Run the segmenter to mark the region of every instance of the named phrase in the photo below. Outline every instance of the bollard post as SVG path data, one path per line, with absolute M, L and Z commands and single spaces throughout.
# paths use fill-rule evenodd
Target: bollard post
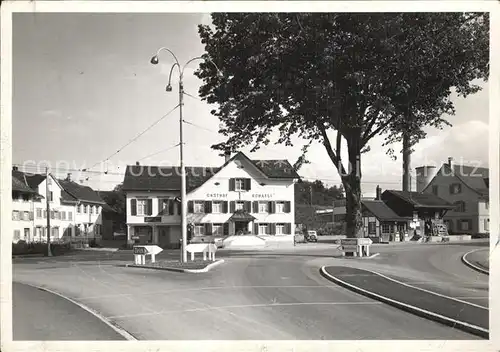
M 203 253 L 203 261 L 206 261 L 207 253 L 205 250 Z
M 151 259 L 152 263 L 155 263 L 155 254 L 151 254 Z
M 191 252 L 191 261 L 194 261 L 194 252 Z

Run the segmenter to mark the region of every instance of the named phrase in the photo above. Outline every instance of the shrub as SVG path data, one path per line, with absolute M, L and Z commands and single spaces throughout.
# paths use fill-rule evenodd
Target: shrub
M 24 241 L 20 241 L 12 244 L 12 255 L 21 255 L 34 254 L 47 255 L 47 243 L 39 242 L 33 242 L 27 243 Z M 53 255 L 61 255 L 70 251 L 71 249 L 69 243 L 51 243 L 51 251 Z
M 346 231 L 344 223 L 329 223 L 331 224 L 327 224 L 319 229 L 318 230 L 318 235 L 337 236 L 341 235 L 345 235 L 345 231 Z

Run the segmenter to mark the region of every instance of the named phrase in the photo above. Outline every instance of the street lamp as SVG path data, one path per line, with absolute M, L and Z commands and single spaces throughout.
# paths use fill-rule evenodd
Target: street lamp
M 157 53 L 151 59 L 151 64 L 155 65 L 159 63 L 159 56 L 160 52 L 165 51 L 169 52 L 171 54 L 175 61 L 170 70 L 168 84 L 166 88 L 167 93 L 172 91 L 171 79 L 174 68 L 177 67 L 179 71 L 179 111 L 180 155 L 181 189 L 181 223 L 182 245 L 181 249 L 182 253 L 182 262 L 187 262 L 187 256 L 186 246 L 187 242 L 187 212 L 186 189 L 186 177 L 183 156 L 183 98 L 184 94 L 183 85 L 183 80 L 184 70 L 189 63 L 196 60 L 203 60 L 203 57 L 195 57 L 186 62 L 182 69 L 177 58 L 173 52 L 167 48 L 163 47 L 157 50 Z M 216 69 L 220 76 L 220 71 L 213 61 L 209 59 Z

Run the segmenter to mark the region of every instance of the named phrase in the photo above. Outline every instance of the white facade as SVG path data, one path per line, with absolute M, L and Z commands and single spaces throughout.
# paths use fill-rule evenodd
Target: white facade
M 199 187 L 187 194 L 188 209 L 187 218 L 193 236 L 211 235 L 216 236 L 230 236 L 240 231 L 260 235 L 293 235 L 294 225 L 294 180 L 290 178 L 269 178 L 244 158 L 235 158 Z M 127 221 L 129 242 L 154 243 L 163 246 L 177 246 L 181 237 L 179 192 L 166 192 L 150 190 L 151 191 L 127 191 Z M 246 209 L 244 219 L 239 218 L 236 214 L 240 208 Z M 164 205 L 164 214 L 160 214 L 161 203 Z M 164 204 L 160 200 L 165 199 Z
M 51 230 L 50 237 L 51 242 L 85 237 L 92 238 L 99 236 L 99 225 L 101 225 L 101 213 L 102 207 L 97 205 L 92 204 L 93 214 L 79 214 L 76 200 L 73 204 L 61 202 L 61 198 L 62 188 L 53 176 L 49 176 L 48 196 L 46 190 L 46 179 L 43 180 L 35 191 L 45 199 L 39 200 L 23 200 L 22 197 L 13 200 L 12 205 L 13 243 L 22 240 L 29 242 L 47 242 L 47 216 L 50 216 L 50 226 Z M 47 214 L 47 206 L 46 202 L 47 196 L 49 197 L 49 214 Z M 80 205 L 86 205 L 90 208 L 90 203 L 83 203 L 79 201 Z

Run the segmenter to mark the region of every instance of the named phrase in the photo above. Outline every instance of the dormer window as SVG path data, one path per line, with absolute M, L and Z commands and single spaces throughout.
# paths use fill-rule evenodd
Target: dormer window
M 450 194 L 457 194 L 461 193 L 462 189 L 461 184 L 457 183 L 450 185 Z

